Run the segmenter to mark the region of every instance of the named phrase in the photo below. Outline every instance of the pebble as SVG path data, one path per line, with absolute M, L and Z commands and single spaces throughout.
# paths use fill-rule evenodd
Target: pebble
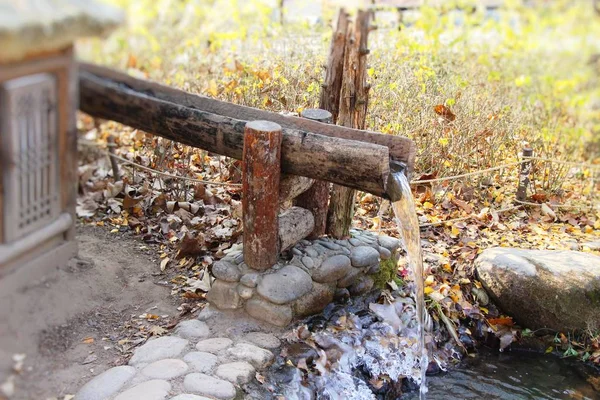
M 292 321 L 292 310 L 290 305 L 277 305 L 259 298 L 252 298 L 246 302 L 245 307 L 246 312 L 251 316 L 258 319 L 280 327 L 286 327 Z
M 350 294 L 354 296 L 360 295 L 365 293 L 372 289 L 374 283 L 373 279 L 367 276 L 363 275 L 352 285 L 349 289 Z
M 297 299 L 312 289 L 312 279 L 304 270 L 292 265 L 286 265 L 277 272 L 263 276 L 262 281 L 257 285 L 257 290 L 260 295 L 266 299 L 276 304 L 281 305 L 288 303 Z
M 306 246 L 308 246 L 312 244 L 309 240 L 303 239 L 299 241 L 301 242 L 300 243 Z
M 342 253 L 347 254 L 345 255 L 349 255 L 351 254 L 351 250 L 347 248 L 343 247 L 341 249 Z
M 335 291 L 335 284 L 323 284 L 314 282 L 313 286 L 313 290 L 294 302 L 293 307 L 295 316 L 302 317 L 318 313 L 323 310 L 326 306 L 332 302 Z
M 358 246 L 353 249 L 351 255 L 352 266 L 359 268 L 369 266 L 379 262 L 380 255 L 379 252 L 372 247 L 368 246 Z
M 239 285 L 238 284 L 237 289 L 239 295 L 242 299 L 246 300 L 252 297 L 254 293 L 254 289 L 243 285 Z
M 175 334 L 185 339 L 190 339 L 195 340 L 199 339 L 206 338 L 210 335 L 210 331 L 208 325 L 204 322 L 197 320 L 187 320 L 179 323 L 176 328 Z
M 345 248 L 350 248 L 350 244 L 348 240 L 344 239 L 345 240 L 337 240 L 334 242 L 341 246 Z
M 343 302 L 349 299 L 350 298 L 350 294 L 347 288 L 338 288 L 335 292 L 334 297 L 335 301 L 339 302 Z
M 340 279 L 337 283 L 337 287 L 342 288 L 346 288 L 352 285 L 358 278 L 362 273 L 362 270 L 357 268 L 351 268 L 344 277 Z
M 232 345 L 233 341 L 228 338 L 213 338 L 207 339 L 201 341 L 197 343 L 196 348 L 198 351 L 212 353 L 214 354 L 226 349 Z
M 188 391 L 225 400 L 233 399 L 236 395 L 236 391 L 234 386 L 230 382 L 199 373 L 193 373 L 187 375 L 184 380 L 184 388 Z
M 190 394 L 181 394 L 171 398 L 170 400 L 213 400 L 207 397 Z
M 319 256 L 319 253 L 315 250 L 312 248 L 307 248 L 305 251 L 305 253 L 309 256 L 313 258 L 315 258 Z
M 368 274 L 375 274 L 379 272 L 380 270 L 380 265 L 381 264 L 377 263 L 368 268 L 367 273 Z
M 292 251 L 292 254 L 297 256 L 301 256 L 304 254 L 299 250 L 300 249 L 294 248 L 290 251 Z
M 274 357 L 272 352 L 252 344 L 244 343 L 239 343 L 228 350 L 229 354 L 237 359 L 249 362 L 256 367 L 260 369 L 265 367 L 272 361 Z
M 268 349 L 276 349 L 280 347 L 281 343 L 279 339 L 275 336 L 271 334 L 262 332 L 250 332 L 244 336 L 245 340 L 260 347 Z
M 378 246 L 378 249 L 381 259 L 386 260 L 387 260 L 391 258 L 391 251 L 386 248 L 382 246 Z
M 223 281 L 218 279 L 216 279 L 206 297 L 206 299 L 220 309 L 235 309 L 241 307 L 242 302 L 237 290 L 237 284 Z
M 253 288 L 257 286 L 260 276 L 258 273 L 250 273 L 243 275 L 240 280 L 240 283 L 248 287 Z
M 142 363 L 149 363 L 167 358 L 176 358 L 182 353 L 189 343 L 189 341 L 178 337 L 170 336 L 166 336 L 151 340 L 140 347 L 136 349 L 129 362 L 130 365 L 134 365 Z
M 128 382 L 132 379 L 136 372 L 135 368 L 128 366 L 117 366 L 106 371 L 92 379 L 83 386 L 76 395 L 77 400 L 103 400 L 110 397 L 116 393 Z
M 312 269 L 313 268 L 315 264 L 312 258 L 305 256 L 301 258 L 301 260 L 304 265 L 305 266 L 310 269 Z
M 380 245 L 386 248 L 392 252 L 395 252 L 400 246 L 400 241 L 397 239 L 387 236 L 380 236 L 378 239 Z
M 169 382 L 162 380 L 151 380 L 139 384 L 115 397 L 115 400 L 161 400 L 166 399 L 171 389 L 171 385 Z
M 177 359 L 164 359 L 152 363 L 148 365 L 141 371 L 144 376 L 155 379 L 162 379 L 166 380 L 174 378 L 182 375 L 187 372 L 189 367 L 184 361 Z
M 201 351 L 191 352 L 184 356 L 183 360 L 190 365 L 191 369 L 197 372 L 206 373 L 210 373 L 218 362 L 218 357 L 215 355 L 207 352 Z
M 313 245 L 313 249 L 319 254 L 317 255 L 322 255 L 326 253 L 327 253 L 327 249 L 321 245 L 317 243 Z
M 238 282 L 242 276 L 242 272 L 238 265 L 222 260 L 215 263 L 212 268 L 212 273 L 215 278 L 228 282 Z
M 244 262 L 244 257 L 243 253 L 239 252 L 241 253 L 237 254 L 234 258 L 234 262 L 237 264 L 240 264 Z
M 361 241 L 355 238 L 350 238 L 349 241 L 350 244 L 354 246 L 361 246 L 364 244 Z
M 220 365 L 215 371 L 215 375 L 222 379 L 223 379 L 235 384 L 245 384 L 251 381 L 254 376 L 256 371 L 254 367 L 247 362 L 239 361 Z
M 337 244 L 330 241 L 319 241 L 320 244 L 325 247 L 331 250 L 338 250 L 342 247 L 341 246 Z
M 317 282 L 322 283 L 326 283 L 333 282 L 341 278 L 347 274 L 351 267 L 351 261 L 346 255 L 336 255 L 325 260 L 313 273 L 312 279 Z

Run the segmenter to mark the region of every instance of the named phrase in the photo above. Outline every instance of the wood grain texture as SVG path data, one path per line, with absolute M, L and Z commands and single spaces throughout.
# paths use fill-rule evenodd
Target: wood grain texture
M 279 239 L 278 206 L 280 173 L 282 134 L 281 127 L 274 123 L 266 121 L 252 121 L 245 125 L 242 166 L 243 204 L 243 221 L 244 231 L 243 238 L 244 260 L 250 268 L 261 271 L 271 268 L 277 261 L 279 254 Z
M 80 108 L 91 115 L 120 122 L 138 129 L 215 153 L 238 159 L 242 159 L 244 127 L 247 121 L 221 115 L 161 99 L 131 88 L 124 84 L 101 78 L 82 70 L 80 74 Z M 385 196 L 389 171 L 389 149 L 381 145 L 320 135 L 291 128 L 283 128 L 281 165 L 283 172 L 338 183 L 381 196 Z M 317 123 L 325 128 L 330 125 Z
M 297 130 L 306 133 L 310 133 L 382 145 L 389 149 L 390 158 L 405 163 L 411 173 L 413 168 L 416 151 L 416 147 L 413 141 L 403 136 L 384 134 L 368 131 L 364 131 L 336 125 L 323 123 L 298 117 L 289 116 L 239 105 L 233 104 L 186 92 L 150 81 L 134 78 L 124 73 L 96 65 L 80 63 L 80 78 L 85 81 L 91 75 L 118 84 L 133 91 L 158 99 L 196 110 L 244 121 L 261 120 L 267 120 L 280 124 L 284 130 L 289 129 Z M 82 84 L 82 100 L 85 95 L 87 88 Z M 82 102 L 82 108 L 86 105 Z
M 314 182 L 314 179 L 309 178 L 295 175 L 283 174 L 280 181 L 279 190 L 279 202 L 280 206 L 294 199 L 303 193 L 310 189 Z
M 279 215 L 279 243 L 281 251 L 287 250 L 306 237 L 314 230 L 314 216 L 310 211 L 299 207 L 292 207 Z

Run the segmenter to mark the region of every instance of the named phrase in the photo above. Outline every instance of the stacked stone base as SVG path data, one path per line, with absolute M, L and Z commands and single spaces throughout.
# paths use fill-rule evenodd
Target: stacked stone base
M 295 319 L 318 313 L 335 299 L 364 294 L 373 288 L 376 277 L 380 272 L 382 262 L 390 260 L 397 262 L 400 243 L 397 239 L 386 236 L 378 236 L 366 231 L 352 230 L 350 240 L 337 240 L 326 238 L 321 238 L 314 241 L 302 240 L 291 249 L 271 268 L 265 271 L 256 271 L 249 268 L 245 263 L 241 252 L 229 254 L 213 265 L 213 274 L 216 279 L 207 297 L 208 301 L 221 310 L 244 309 L 250 316 L 281 327 L 287 326 Z

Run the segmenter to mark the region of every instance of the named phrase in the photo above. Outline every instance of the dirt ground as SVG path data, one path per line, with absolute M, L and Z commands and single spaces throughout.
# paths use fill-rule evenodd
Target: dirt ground
M 171 296 L 168 284 L 160 285 L 166 278 L 156 275 L 159 262 L 149 254 L 157 254 L 144 247 L 143 243 L 120 233 L 110 233 L 102 227 L 78 226 L 79 255 L 66 266 L 46 271 L 21 287 L 0 287 L 0 386 L 0 400 L 4 400 L 3 391 L 14 391 L 10 400 L 63 398 L 74 393 L 91 377 L 113 366 L 126 363 L 129 347 L 145 339 L 139 328 L 146 321 L 139 315 L 147 313 L 159 316 L 162 323 L 176 320 L 178 302 Z M 20 373 L 14 374 L 14 354 L 25 354 L 25 359 Z

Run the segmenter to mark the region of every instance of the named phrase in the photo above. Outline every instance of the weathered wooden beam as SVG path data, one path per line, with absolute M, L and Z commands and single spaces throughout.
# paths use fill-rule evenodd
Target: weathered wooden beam
M 281 206 L 290 201 L 296 198 L 303 193 L 310 189 L 314 182 L 314 179 L 309 178 L 295 175 L 284 174 L 281 178 L 279 188 L 279 205 Z
M 147 91 L 135 90 L 128 85 L 103 78 L 83 70 L 80 74 L 80 109 L 94 116 L 116 121 L 178 142 L 237 159 L 242 159 L 244 127 L 247 121 L 198 109 L 194 106 L 174 102 L 153 96 Z M 283 128 L 281 166 L 283 172 L 332 182 L 348 186 L 380 196 L 386 197 L 387 180 L 389 175 L 389 149 L 381 145 L 321 135 L 292 128 Z M 329 125 L 313 122 L 320 127 L 329 127 Z M 267 116 L 279 114 L 268 113 Z
M 284 130 L 289 129 L 299 130 L 305 133 L 315 133 L 326 136 L 352 140 L 385 146 L 389 149 L 390 158 L 402 162 L 407 165 L 408 172 L 412 173 L 416 152 L 416 147 L 413 141 L 403 136 L 384 134 L 334 125 L 329 125 L 303 118 L 284 115 L 221 101 L 183 91 L 153 82 L 132 77 L 124 73 L 100 66 L 91 64 L 79 63 L 81 84 L 90 78 L 90 74 L 107 81 L 111 81 L 133 91 L 158 99 L 196 110 L 243 121 L 267 120 L 280 124 Z M 91 97 L 86 94 L 88 87 L 81 85 L 82 109 L 87 106 L 82 101 Z
M 279 243 L 281 251 L 287 250 L 306 237 L 314 230 L 314 217 L 310 211 L 299 207 L 292 207 L 279 215 Z
M 270 268 L 277 263 L 279 252 L 279 236 L 278 207 L 274 206 L 278 203 L 279 191 L 282 134 L 281 127 L 277 124 L 267 121 L 252 121 L 245 125 L 242 167 L 242 182 L 244 195 L 242 200 L 244 233 L 243 238 L 244 260 L 250 268 L 262 271 Z

